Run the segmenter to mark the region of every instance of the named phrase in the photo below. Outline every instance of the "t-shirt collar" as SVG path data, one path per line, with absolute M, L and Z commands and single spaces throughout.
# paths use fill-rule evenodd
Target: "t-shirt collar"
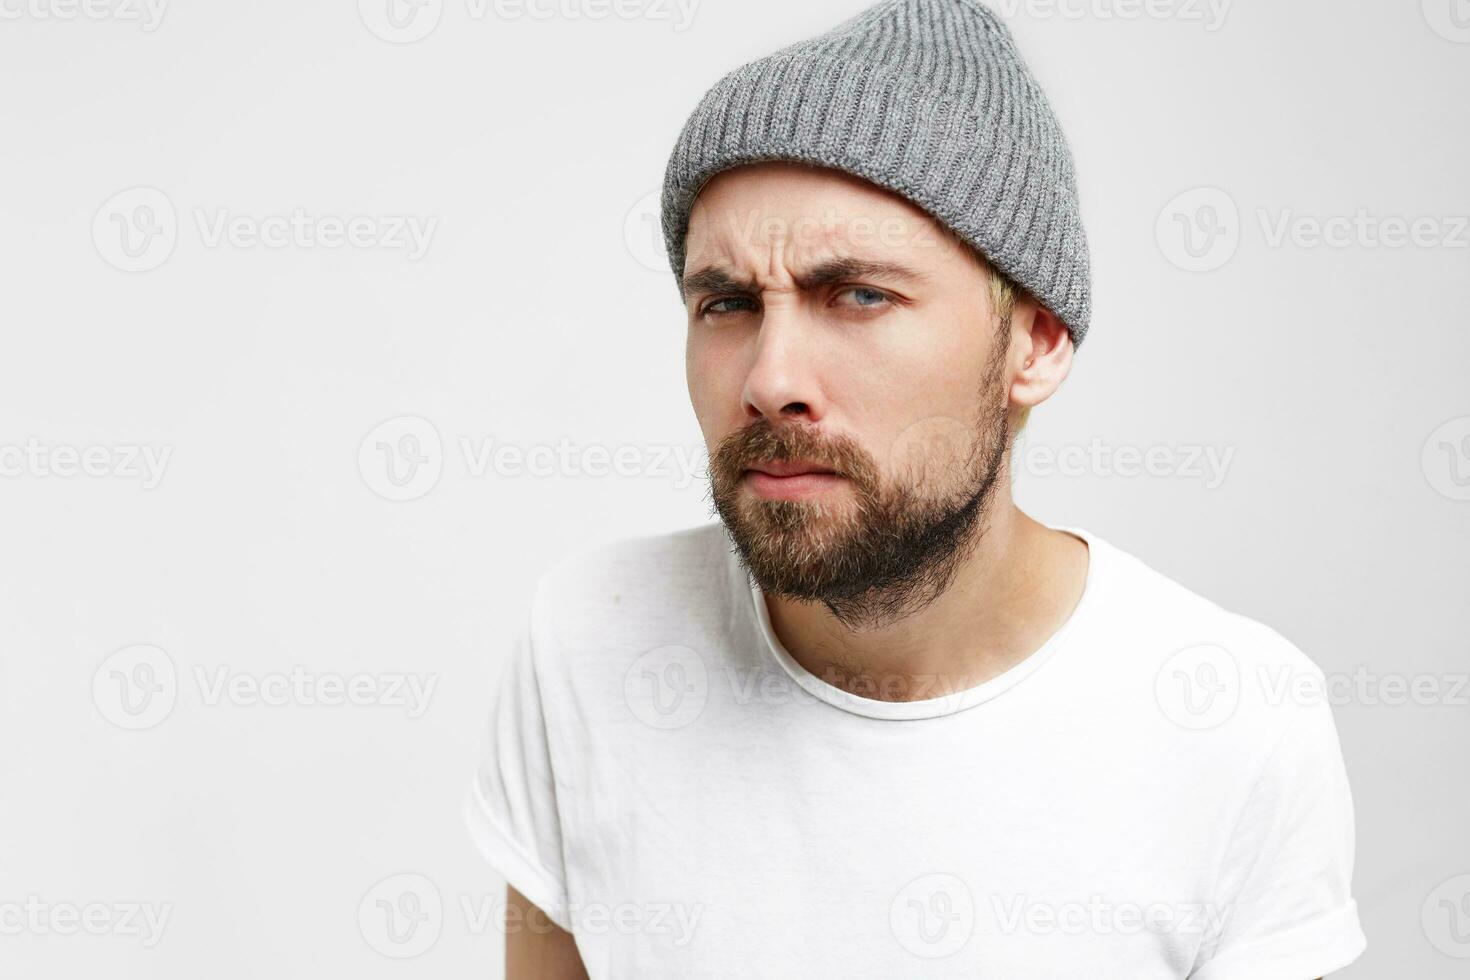
M 1070 527 L 1052 527 L 1082 539 L 1088 544 L 1089 562 L 1083 594 L 1067 620 L 1034 652 L 1002 673 L 975 686 L 958 691 L 942 692 L 933 697 L 904 701 L 890 701 L 866 697 L 846 691 L 809 672 L 787 651 L 774 631 L 762 590 L 743 569 L 738 569 L 737 580 L 743 579 L 748 586 L 751 605 L 766 654 L 776 661 L 789 677 L 815 698 L 851 713 L 882 720 L 918 720 L 952 715 L 990 701 L 1035 673 L 1066 644 L 1090 611 L 1106 564 L 1107 543 L 1090 532 Z M 739 563 L 733 554 L 730 561 Z

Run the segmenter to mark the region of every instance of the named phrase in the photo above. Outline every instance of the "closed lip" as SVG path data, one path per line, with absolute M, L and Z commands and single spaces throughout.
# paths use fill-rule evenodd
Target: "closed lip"
M 810 474 L 837 475 L 834 470 L 814 463 L 796 461 L 794 462 L 775 462 L 763 463 L 750 467 L 749 471 L 761 472 L 774 477 L 790 477 Z

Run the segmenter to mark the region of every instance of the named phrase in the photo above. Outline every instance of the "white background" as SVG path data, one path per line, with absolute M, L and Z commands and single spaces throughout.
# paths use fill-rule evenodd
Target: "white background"
M 702 0 L 687 24 L 672 2 L 628 3 L 639 16 L 596 18 L 572 0 L 547 19 L 443 0 L 394 33 L 383 1 L 169 3 L 155 24 L 142 6 L 68 8 L 66 0 L 0 0 L 0 464 L 0 907 L 148 904 L 170 915 L 156 944 L 118 919 L 104 936 L 1 923 L 0 976 L 17 977 L 499 976 L 502 936 L 492 925 L 503 885 L 473 851 L 458 815 L 499 666 L 536 574 L 587 544 L 709 521 L 704 483 L 677 463 L 701 448 L 682 377 L 683 313 L 659 249 L 654 200 L 676 132 L 701 93 L 725 71 L 859 11 L 857 1 Z M 1237 0 L 1215 21 L 1202 0 L 1158 5 L 1165 15 L 1126 18 L 1113 0 L 1018 5 L 1008 17 L 1073 143 L 1094 262 L 1094 323 L 1063 393 L 1034 414 L 1024 451 L 1171 447 L 1181 464 L 1167 474 L 1126 476 L 1093 461 L 1072 474 L 1020 470 L 1018 496 L 1039 519 L 1087 527 L 1224 605 L 1273 625 L 1331 674 L 1428 680 L 1439 700 L 1408 704 L 1352 692 L 1335 709 L 1358 811 L 1357 895 L 1370 949 L 1344 978 L 1463 976 L 1470 947 L 1451 932 L 1453 905 L 1470 891 L 1467 692 L 1449 693 L 1470 668 L 1470 232 L 1456 224 L 1470 214 L 1470 5 L 1463 0 Z M 299 236 L 270 247 L 209 236 L 221 216 L 248 225 L 298 210 L 313 221 L 435 221 L 425 254 Z M 263 682 L 296 669 L 315 678 L 360 676 L 387 702 L 395 674 L 435 683 L 427 706 L 267 703 L 214 690 L 221 677 Z M 1339 247 L 1273 231 L 1360 212 L 1375 222 L 1428 218 L 1433 243 L 1390 247 L 1357 230 Z M 178 688 L 166 718 L 129 715 L 120 697 L 139 644 Z M 384 934 L 378 900 L 408 882 L 443 903 L 409 945 Z M 547 476 L 475 461 L 486 446 L 571 447 Z M 154 226 L 172 232 L 128 260 L 116 220 L 142 220 L 136 186 L 162 192 Z M 420 483 L 394 488 L 377 445 L 421 434 Z M 588 476 L 579 464 L 598 448 L 630 452 L 634 475 Z M 1188 449 L 1232 454 L 1221 480 L 1182 465 Z M 123 463 L 132 451 L 168 452 L 160 480 Z M 1222 232 L 1198 258 L 1184 251 L 1182 229 Z M 94 474 L 70 473 L 65 451 L 91 448 Z

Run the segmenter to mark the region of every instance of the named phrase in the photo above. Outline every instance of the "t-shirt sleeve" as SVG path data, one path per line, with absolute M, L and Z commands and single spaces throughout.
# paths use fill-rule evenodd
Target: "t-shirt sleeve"
M 514 888 L 546 913 L 559 926 L 570 931 L 560 823 L 552 761 L 541 687 L 536 674 L 534 608 L 515 635 L 494 699 L 479 765 L 464 805 L 464 815 L 472 837 L 484 857 Z
M 1277 709 L 1297 712 L 1278 740 L 1258 778 L 1236 824 L 1218 879 L 1216 913 L 1222 924 L 1202 947 L 1202 958 L 1190 980 L 1314 980 L 1350 964 L 1367 946 L 1350 891 L 1354 854 L 1354 822 L 1351 797 L 1338 737 L 1327 700 Z

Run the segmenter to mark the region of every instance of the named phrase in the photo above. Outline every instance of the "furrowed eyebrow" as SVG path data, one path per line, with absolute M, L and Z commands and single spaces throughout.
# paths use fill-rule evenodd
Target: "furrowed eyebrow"
M 805 274 L 795 277 L 798 288 L 807 291 L 853 279 L 893 279 L 908 282 L 922 282 L 928 279 L 927 275 L 897 263 L 846 257 L 824 262 Z M 709 265 L 681 279 L 681 286 L 686 299 L 692 294 L 706 292 L 759 293 L 759 285 L 752 279 L 738 279 L 724 268 Z
M 752 280 L 738 280 L 724 269 L 717 267 L 706 267 L 681 278 L 681 288 L 685 298 L 695 293 L 714 292 L 754 293 L 758 291 L 757 284 Z
M 853 279 L 891 279 L 909 282 L 920 282 L 928 280 L 926 275 L 901 264 L 886 261 L 851 258 L 840 258 L 819 265 L 804 276 L 797 277 L 798 286 L 805 291 Z

